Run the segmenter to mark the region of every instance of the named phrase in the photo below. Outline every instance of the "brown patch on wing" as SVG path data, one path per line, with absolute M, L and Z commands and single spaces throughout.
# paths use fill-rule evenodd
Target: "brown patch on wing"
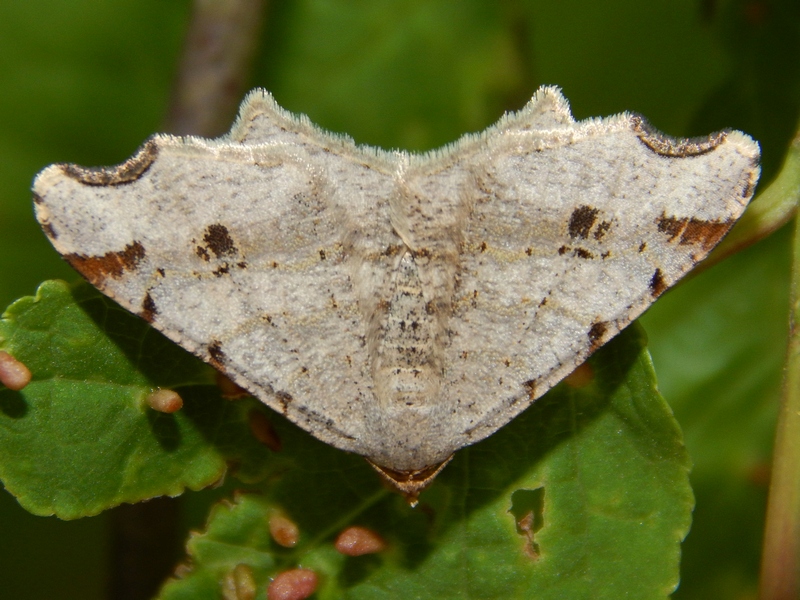
M 657 154 L 668 157 L 683 158 L 701 155 L 709 152 L 724 142 L 729 134 L 725 131 L 717 132 L 706 137 L 692 138 L 673 138 L 658 131 L 642 117 L 634 114 L 630 119 L 632 128 L 644 145 Z
M 649 285 L 651 291 L 651 295 L 655 298 L 661 295 L 668 287 L 666 282 L 663 277 L 663 274 L 660 268 L 656 268 Z
M 231 237 L 227 228 L 221 224 L 212 224 L 207 227 L 203 239 L 206 244 L 208 249 L 212 251 L 218 259 L 224 256 L 233 256 L 238 252 Z
M 209 262 L 210 260 L 210 256 L 206 248 L 198 245 L 195 250 L 196 255 L 200 258 L 204 260 L 205 262 Z
M 143 245 L 139 241 L 135 241 L 127 246 L 121 251 L 109 252 L 101 256 L 88 256 L 76 254 L 70 254 L 64 255 L 65 260 L 91 283 L 100 288 L 107 277 L 118 279 L 127 271 L 135 270 L 146 255 Z
M 405 250 L 405 246 L 401 244 L 399 245 L 390 245 L 385 248 L 381 254 L 384 256 L 390 257 L 395 256 L 401 252 Z
M 602 343 L 602 338 L 608 330 L 607 322 L 599 321 L 592 325 L 587 334 L 593 350 L 599 347 Z
M 659 232 L 667 234 L 670 237 L 668 241 L 672 241 L 680 235 L 687 222 L 687 219 L 678 219 L 674 217 L 667 217 L 663 212 L 657 221 L 657 227 Z
M 210 358 L 210 362 L 215 368 L 222 369 L 226 357 L 220 341 L 214 340 L 208 345 L 207 350 Z
M 537 382 L 534 378 L 533 380 L 529 380 L 523 383 L 523 388 L 524 386 L 528 393 L 528 398 L 532 401 L 536 399 L 536 386 Z
M 590 231 L 596 220 L 599 210 L 589 206 L 584 205 L 578 207 L 572 213 L 568 225 L 569 237 L 586 239 Z
M 717 221 L 705 221 L 693 218 L 688 221 L 681 237 L 680 244 L 684 245 L 693 244 L 700 244 L 703 249 L 708 251 L 714 247 L 722 238 L 726 234 L 733 224 L 733 220 L 721 222 Z
M 58 236 L 57 232 L 53 228 L 51 223 L 47 221 L 41 221 L 40 224 L 42 229 L 47 237 L 52 240 L 56 240 Z
M 602 221 L 597 227 L 593 235 L 596 240 L 600 241 L 610 229 L 611 225 L 610 221 Z
M 706 251 L 710 251 L 722 238 L 733 225 L 734 220 L 722 221 L 707 221 L 695 218 L 684 218 L 680 219 L 662 214 L 657 221 L 658 231 L 669 236 L 670 243 L 679 237 L 679 245 L 699 245 Z
M 758 181 L 758 161 L 756 160 L 752 167 L 753 171 L 749 172 L 746 184 L 743 187 L 742 194 L 742 198 L 748 199 L 752 197 L 756 185 Z
M 59 164 L 63 174 L 86 185 L 95 186 L 111 186 L 129 183 L 138 179 L 146 172 L 158 156 L 159 149 L 154 139 L 150 137 L 133 156 L 121 164 L 114 167 L 92 168 L 87 168 L 72 164 Z
M 152 297 L 148 291 L 145 295 L 142 304 L 142 311 L 138 314 L 149 323 L 152 323 L 156 314 L 158 313 L 157 307 Z
M 225 264 L 212 271 L 212 274 L 216 276 L 217 277 L 221 277 L 226 274 L 229 274 L 230 270 L 229 264 L 225 263 Z
M 281 405 L 283 414 L 286 415 L 288 411 L 289 404 L 293 402 L 294 398 L 288 393 L 284 391 L 275 392 L 275 396 Z

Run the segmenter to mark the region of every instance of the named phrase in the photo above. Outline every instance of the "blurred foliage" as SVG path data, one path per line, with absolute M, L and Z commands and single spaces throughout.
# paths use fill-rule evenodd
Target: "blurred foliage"
M 724 127 L 741 128 L 763 143 L 763 186 L 776 175 L 800 114 L 800 4 L 792 0 L 608 0 L 527 1 L 301 0 L 296 2 L 270 1 L 262 48 L 251 82 L 271 90 L 282 107 L 307 114 L 322 127 L 351 134 L 358 142 L 420 150 L 434 147 L 494 122 L 504 110 L 520 108 L 540 83 L 561 85 L 578 119 L 629 110 L 645 114 L 654 125 L 672 135 L 699 135 Z M 661 387 L 683 428 L 694 467 L 692 478 L 697 504 L 692 531 L 683 546 L 682 584 L 675 598 L 749 598 L 755 593 L 772 434 L 785 347 L 789 267 L 788 234 L 779 233 L 696 277 L 663 297 L 643 319 Z M 167 2 L 155 0 L 73 0 L 68 5 L 50 0 L 31 0 L 0 5 L 0 226 L 0 306 L 33 292 L 42 279 L 75 278 L 42 236 L 31 214 L 29 185 L 34 174 L 45 165 L 59 160 L 101 166 L 122 161 L 162 122 L 190 8 L 188 0 Z M 68 523 L 31 517 L 5 495 L 0 500 L 0 572 L 9 598 L 102 598 L 104 565 L 103 517 Z M 192 515 L 203 515 L 206 492 L 187 496 Z

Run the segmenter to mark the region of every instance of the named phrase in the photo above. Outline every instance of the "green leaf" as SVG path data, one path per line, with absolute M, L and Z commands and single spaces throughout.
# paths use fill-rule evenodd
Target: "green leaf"
M 65 519 L 91 515 L 124 502 L 135 502 L 161 495 L 179 495 L 186 488 L 197 490 L 215 483 L 225 475 L 229 461 L 237 464 L 239 476 L 251 481 L 262 477 L 278 464 L 270 459 L 270 452 L 250 435 L 248 415 L 251 409 L 265 410 L 257 401 L 229 402 L 222 400 L 213 383 L 213 371 L 138 319 L 108 300 L 85 283 L 72 288 L 61 281 L 44 282 L 34 297 L 26 297 L 11 305 L 0 322 L 0 346 L 29 367 L 34 380 L 20 392 L 0 389 L 0 480 L 28 511 L 41 515 L 54 514 Z M 145 397 L 157 388 L 176 389 L 184 399 L 184 408 L 175 414 L 158 413 L 147 406 Z
M 205 532 L 189 539 L 190 563 L 178 570 L 182 578 L 169 582 L 162 591 L 161 600 L 220 597 L 220 587 L 238 565 L 247 565 L 262 597 L 267 584 L 278 572 L 300 566 L 313 569 L 320 577 L 319 598 L 621 598 L 665 598 L 678 584 L 679 544 L 688 530 L 693 499 L 688 483 L 688 458 L 672 413 L 659 394 L 641 332 L 635 325 L 592 358 L 593 379 L 579 390 L 564 383 L 536 403 L 513 422 L 488 439 L 460 452 L 422 497 L 418 508 L 411 509 L 400 496 L 383 489 L 363 460 L 323 445 L 284 421 L 276 421 L 276 429 L 293 464 L 279 479 L 262 486 L 260 494 L 243 494 L 214 508 Z M 388 549 L 378 555 L 347 557 L 334 550 L 333 541 L 341 529 L 353 524 L 369 527 L 388 541 Z M 267 523 L 273 510 L 288 515 L 300 528 L 299 544 L 289 550 L 270 539 Z M 522 521 L 532 511 L 532 528 Z
M 650 350 L 659 376 L 659 384 L 684 431 L 686 443 L 694 464 L 690 479 L 698 501 L 691 532 L 683 546 L 682 585 L 674 597 L 697 600 L 756 596 L 770 458 L 787 338 L 788 275 L 790 266 L 789 230 L 785 229 L 666 293 L 641 320 L 648 333 Z

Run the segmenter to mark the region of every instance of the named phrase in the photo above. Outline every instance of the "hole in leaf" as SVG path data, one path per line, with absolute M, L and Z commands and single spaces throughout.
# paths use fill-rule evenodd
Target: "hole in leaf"
M 512 505 L 509 511 L 515 518 L 517 531 L 525 540 L 524 552 L 532 558 L 537 560 L 540 555 L 540 547 L 535 541 L 534 536 L 544 525 L 543 513 L 544 503 L 544 486 L 533 490 L 519 489 L 512 493 L 511 497 Z

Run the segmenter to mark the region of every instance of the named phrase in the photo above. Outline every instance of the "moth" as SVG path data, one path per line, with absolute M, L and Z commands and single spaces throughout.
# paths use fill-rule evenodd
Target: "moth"
M 673 139 L 654 130 L 641 116 L 626 114 L 576 122 L 558 88 L 541 87 L 521 111 L 507 115 L 489 129 L 423 155 L 358 146 L 348 137 L 330 134 L 280 108 L 266 90 L 249 93 L 229 134 L 215 140 L 155 134 L 129 160 L 113 168 L 87 168 L 71 164 L 53 164 L 38 174 L 33 187 L 37 219 L 57 251 L 93 285 L 320 440 L 363 456 L 411 499 L 431 481 L 457 450 L 487 437 L 514 418 L 639 315 L 668 288 L 708 254 L 740 216 L 752 196 L 759 174 L 759 145 L 740 131 L 724 131 L 699 139 Z

